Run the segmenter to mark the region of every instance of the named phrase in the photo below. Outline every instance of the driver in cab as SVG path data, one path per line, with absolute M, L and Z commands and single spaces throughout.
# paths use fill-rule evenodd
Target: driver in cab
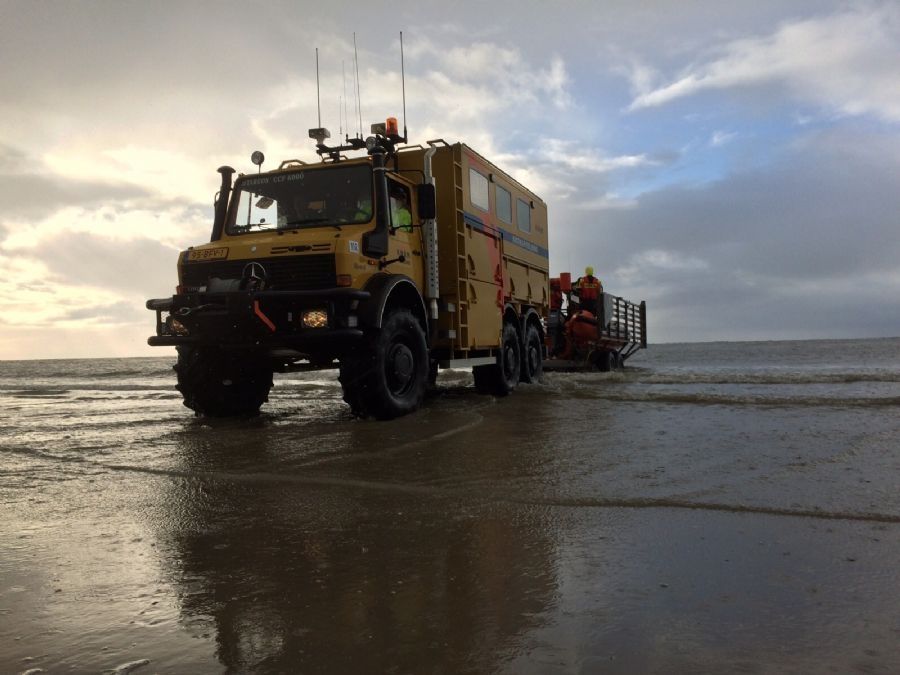
M 392 227 L 396 230 L 408 232 L 412 232 L 412 219 L 409 204 L 409 198 L 408 191 L 405 187 L 398 185 L 391 186 L 390 198 L 392 222 Z

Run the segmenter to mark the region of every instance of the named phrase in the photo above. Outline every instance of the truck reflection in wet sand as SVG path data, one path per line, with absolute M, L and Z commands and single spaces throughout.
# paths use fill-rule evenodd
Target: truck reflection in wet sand
M 428 487 L 459 471 L 462 460 L 469 475 L 491 475 L 511 469 L 501 457 L 477 450 L 431 455 L 418 480 L 409 477 L 411 453 L 407 446 L 392 455 L 390 427 L 367 424 L 352 427 L 339 454 L 339 473 L 317 471 L 305 458 L 294 471 L 285 466 L 285 447 L 271 431 L 259 435 L 251 453 L 246 450 L 253 430 L 235 429 L 224 444 L 222 433 L 185 435 L 184 458 L 194 479 L 171 484 L 165 502 L 172 510 L 158 521 L 168 524 L 159 539 L 185 627 L 192 632 L 215 638 L 218 661 L 237 672 L 429 672 L 439 663 L 444 672 L 492 672 L 522 647 L 520 643 L 553 605 L 557 589 L 554 526 L 545 511 L 530 514 L 519 505 L 496 503 L 491 495 L 465 485 Z M 542 443 L 525 444 L 525 430 L 508 435 L 517 448 L 517 467 L 543 463 Z M 470 418 L 461 404 L 476 396 L 470 389 L 450 390 L 448 426 Z M 386 474 L 407 474 L 402 481 L 390 482 Z M 535 428 L 551 428 L 551 420 L 537 420 Z

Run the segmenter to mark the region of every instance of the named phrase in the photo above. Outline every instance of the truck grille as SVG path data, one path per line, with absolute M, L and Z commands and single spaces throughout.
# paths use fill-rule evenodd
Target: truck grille
M 267 281 L 267 288 L 285 290 L 314 290 L 324 288 L 332 288 L 336 286 L 336 276 L 335 257 L 331 254 L 314 254 L 285 257 L 239 260 L 233 260 L 185 263 L 182 267 L 182 284 L 187 287 L 198 287 L 207 285 L 209 278 L 214 277 L 222 279 L 241 279 L 245 267 L 248 263 L 257 262 L 265 268 Z

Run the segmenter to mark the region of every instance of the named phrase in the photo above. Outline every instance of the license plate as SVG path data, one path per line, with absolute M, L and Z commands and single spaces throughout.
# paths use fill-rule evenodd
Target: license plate
M 187 257 L 187 261 L 193 262 L 198 261 L 203 261 L 228 258 L 228 248 L 216 248 L 214 249 L 198 249 L 189 251 Z

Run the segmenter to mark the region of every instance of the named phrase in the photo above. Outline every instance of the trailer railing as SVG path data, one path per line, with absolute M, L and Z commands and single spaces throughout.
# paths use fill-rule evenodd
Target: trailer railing
M 600 335 L 611 340 L 621 341 L 625 343 L 619 353 L 623 359 L 627 358 L 636 351 L 647 346 L 646 321 L 646 304 L 644 300 L 638 304 L 628 301 L 623 298 L 604 293 L 600 303 Z

